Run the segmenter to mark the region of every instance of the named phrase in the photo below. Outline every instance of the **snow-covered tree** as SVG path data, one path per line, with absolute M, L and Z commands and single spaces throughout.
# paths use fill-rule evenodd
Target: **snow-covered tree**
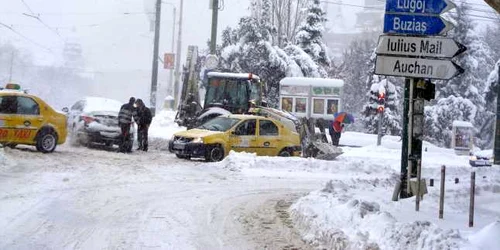
M 276 45 L 281 48 L 285 47 L 289 42 L 293 42 L 299 26 L 305 18 L 307 13 L 301 10 L 307 7 L 307 5 L 310 0 L 270 0 L 271 6 L 271 23 L 275 28 L 275 32 L 273 34 L 273 45 Z M 262 14 L 261 10 L 265 0 L 252 0 L 251 9 L 252 16 L 260 20 Z
M 500 44 L 498 40 L 500 36 L 500 15 L 499 15 L 496 22 L 492 22 L 486 29 L 484 33 L 484 39 L 485 43 L 489 46 L 492 53 L 492 57 L 496 60 L 500 60 Z
M 434 107 L 425 112 L 428 125 L 434 128 L 428 131 L 428 137 L 438 141 L 440 145 L 449 145 L 450 139 L 446 135 L 451 134 L 452 121 L 466 119 L 477 127 L 482 127 L 487 120 L 488 115 L 485 111 L 486 101 L 484 97 L 487 90 L 486 79 L 494 64 L 491 51 L 489 47 L 474 29 L 475 25 L 470 16 L 470 7 L 468 3 L 463 2 L 457 6 L 456 12 L 450 14 L 456 23 L 455 27 L 449 36 L 466 46 L 468 50 L 456 60 L 457 64 L 465 69 L 464 73 L 448 81 L 440 82 L 436 83 L 437 89 L 437 102 Z M 463 110 L 457 110 L 463 107 L 468 107 L 471 102 L 474 106 L 476 111 L 472 113 L 475 116 L 463 116 Z M 439 116 L 444 109 L 450 112 L 445 120 L 435 119 L 435 116 Z M 442 105 L 454 104 L 448 108 Z M 483 134 L 479 133 L 477 137 L 481 138 Z
M 323 37 L 324 25 L 323 25 L 326 21 L 326 12 L 323 11 L 319 0 L 314 0 L 308 9 L 308 13 L 306 18 L 303 24 L 299 27 L 299 31 L 296 35 L 296 44 L 312 57 L 313 61 L 319 64 L 322 69 L 320 73 L 325 77 L 327 76 L 327 69 L 331 66 L 331 62 L 327 52 L 327 47 L 323 41 Z
M 500 68 L 500 60 L 499 60 L 490 74 L 486 82 L 486 85 L 488 89 L 485 99 L 486 100 L 485 113 L 484 115 L 486 118 L 483 124 L 479 128 L 479 133 L 483 135 L 481 137 L 478 141 L 479 146 L 485 148 L 492 148 L 494 143 L 494 135 L 496 119 L 497 107 L 496 105 L 499 88 Z
M 425 107 L 425 129 L 424 136 L 425 140 L 440 146 L 450 147 L 452 139 L 452 124 L 454 120 L 467 121 L 472 122 L 477 112 L 477 107 L 472 101 L 461 97 L 450 96 L 438 100 L 436 105 Z
M 377 75 L 373 75 L 371 85 L 369 92 L 366 94 L 368 101 L 364 108 L 362 122 L 364 123 L 366 132 L 374 134 L 378 132 L 378 121 L 380 117 L 377 111 L 378 105 L 378 99 L 379 93 L 384 93 L 385 99 L 384 112 L 382 124 L 382 129 L 386 134 L 395 135 L 401 135 L 401 116 L 398 112 L 399 101 L 397 87 L 387 79 L 382 79 Z
M 278 102 L 279 85 L 279 81 L 286 76 L 302 76 L 301 70 L 295 62 L 280 48 L 272 45 L 272 27 L 264 17 L 259 20 L 254 17 L 242 17 L 236 30 L 235 36 L 231 39 L 226 39 L 226 43 L 232 43 L 221 49 L 221 64 L 227 70 L 233 72 L 248 72 L 258 74 L 267 84 L 270 104 L 276 106 Z M 261 17 L 269 10 L 263 9 L 263 14 Z M 264 5 L 262 6 L 268 8 Z
M 361 113 L 366 102 L 365 98 L 365 94 L 369 89 L 370 85 L 367 84 L 367 79 L 373 64 L 370 64 L 370 59 L 376 45 L 375 41 L 371 40 L 363 40 L 359 41 L 355 40 L 350 45 L 348 49 L 344 51 L 342 63 L 339 68 L 339 77 L 344 80 L 344 89 L 342 98 L 343 100 L 343 107 L 344 111 L 355 114 Z

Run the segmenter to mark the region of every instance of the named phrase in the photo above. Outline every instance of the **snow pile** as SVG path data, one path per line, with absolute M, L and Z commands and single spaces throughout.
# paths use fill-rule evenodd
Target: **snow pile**
M 488 225 L 478 232 L 470 237 L 469 238 L 470 242 L 476 247 L 479 249 L 498 249 L 500 246 L 500 220 L 499 220 Z
M 238 153 L 236 152 L 231 150 L 226 158 L 221 162 L 218 165 L 227 170 L 240 172 L 242 168 L 251 168 L 255 167 L 257 158 L 255 153 L 244 153 L 246 152 Z
M 178 126 L 175 122 L 176 111 L 166 110 L 161 110 L 154 117 L 150 126 L 149 133 L 149 148 L 159 150 L 168 150 L 168 141 L 172 138 L 173 134 L 179 131 L 185 130 L 187 128 Z
M 376 178 L 386 178 L 396 173 L 391 166 L 383 162 L 373 162 L 369 164 L 363 159 L 349 159 L 347 164 L 336 160 L 332 161 L 321 160 L 313 158 L 291 157 L 265 156 L 258 156 L 254 153 L 234 152 L 232 150 L 224 160 L 215 164 L 221 168 L 241 172 L 250 175 L 282 176 L 299 175 L 307 173 L 314 175 L 322 175 L 325 177 L 331 177 L 342 178 L 345 180 L 363 178 L 372 180 Z M 331 175 L 324 175 L 326 173 Z
M 408 223 L 399 223 L 392 214 L 381 210 L 379 203 L 356 199 L 346 193 L 346 189 L 330 181 L 321 191 L 316 191 L 298 200 L 290 209 L 292 218 L 296 226 L 303 234 L 303 239 L 320 249 L 451 249 L 456 249 L 465 244 L 466 240 L 462 238 L 457 230 L 443 230 L 428 221 L 415 221 Z

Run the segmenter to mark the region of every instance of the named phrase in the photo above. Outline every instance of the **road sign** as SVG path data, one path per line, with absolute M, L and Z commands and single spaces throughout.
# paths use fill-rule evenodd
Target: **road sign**
M 384 21 L 384 33 L 402 34 L 419 35 L 445 35 L 450 30 L 454 28 L 453 24 L 443 19 L 439 16 L 412 15 L 402 14 L 385 14 Z
M 381 35 L 378 44 L 376 51 L 377 54 L 396 55 L 414 56 L 425 57 L 451 58 L 460 54 L 466 51 L 466 47 L 450 38 L 434 37 L 420 37 L 398 36 Z
M 430 59 L 401 57 L 385 56 L 376 56 L 375 74 L 382 75 L 398 76 L 419 78 L 438 79 L 448 80 L 459 74 L 463 73 L 464 70 L 453 62 L 449 60 Z
M 174 53 L 165 53 L 164 56 L 164 69 L 174 69 L 175 55 Z
M 456 5 L 448 0 L 387 0 L 386 5 L 386 12 L 401 13 L 429 14 L 435 15 L 439 15 L 448 11 L 456 7 Z

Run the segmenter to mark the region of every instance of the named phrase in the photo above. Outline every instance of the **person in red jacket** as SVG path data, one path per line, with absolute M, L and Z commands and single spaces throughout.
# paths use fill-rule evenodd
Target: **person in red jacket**
M 332 140 L 332 144 L 335 146 L 338 146 L 341 135 L 342 130 L 344 126 L 344 124 L 338 121 L 334 120 L 331 124 L 329 128 L 329 132 Z

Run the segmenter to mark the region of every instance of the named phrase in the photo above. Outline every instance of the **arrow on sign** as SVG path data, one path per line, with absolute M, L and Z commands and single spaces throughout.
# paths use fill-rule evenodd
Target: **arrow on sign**
M 443 19 L 439 16 L 412 15 L 402 14 L 385 14 L 384 21 L 384 33 L 402 34 L 419 35 L 444 35 L 450 30 L 454 28 L 453 24 Z
M 454 57 L 466 51 L 466 47 L 450 38 L 434 37 L 421 37 L 399 36 L 391 36 L 383 35 L 379 37 L 379 41 L 376 52 L 377 54 L 396 55 L 427 57 L 450 58 Z
M 439 15 L 444 13 L 456 7 L 456 5 L 448 0 L 387 0 L 386 5 L 386 12 L 405 13 L 426 14 Z
M 377 56 L 375 70 L 375 74 L 382 75 L 422 78 L 437 79 L 448 80 L 464 72 L 462 68 L 453 62 L 449 60 L 414 58 L 401 57 L 383 56 Z

